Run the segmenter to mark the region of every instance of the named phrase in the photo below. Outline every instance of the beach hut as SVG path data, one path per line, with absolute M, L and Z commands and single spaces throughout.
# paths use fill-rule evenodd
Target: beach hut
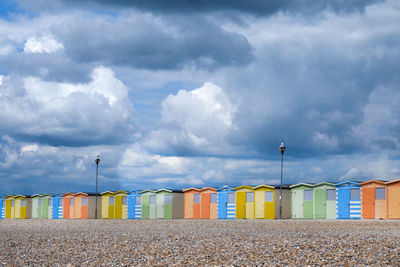
M 239 219 L 254 219 L 254 192 L 253 187 L 245 185 L 243 185 L 235 188 L 236 196 L 236 218 Z
M 161 189 L 156 191 L 156 206 L 157 204 L 156 210 L 157 212 L 156 217 L 159 219 L 183 219 L 184 203 L 184 195 L 182 191 L 179 190 Z
M 301 183 L 290 186 L 291 192 L 291 219 L 313 219 L 313 198 L 314 200 L 313 193 L 313 185 L 305 183 Z
M 53 194 L 52 197 L 52 205 L 51 218 L 54 219 L 62 219 L 63 217 L 63 199 L 62 194 Z
M 201 189 L 200 190 L 200 196 L 201 200 L 200 207 L 200 218 L 203 219 L 217 219 L 218 216 L 217 211 L 217 192 L 216 188 L 210 187 L 205 187 Z
M 361 196 L 360 183 L 352 181 L 346 181 L 335 184 L 336 188 L 336 205 L 337 219 L 361 219 Z
M 39 204 L 40 194 L 35 194 L 31 196 L 32 202 L 32 219 L 37 219 L 41 217 L 41 209 L 39 208 Z
M 184 195 L 184 218 L 187 219 L 200 219 L 200 205 L 201 203 L 200 198 L 200 189 L 196 188 L 185 188 L 187 189 L 183 189 Z
M 226 185 L 217 189 L 218 199 L 217 197 L 218 203 L 218 219 L 235 219 L 236 215 L 236 209 L 235 192 L 234 187 L 233 187 Z
M 115 202 L 114 213 L 115 211 L 114 218 L 117 219 L 127 219 L 127 192 L 122 190 L 120 191 L 114 192 Z
M 274 219 L 275 217 L 275 187 L 267 185 L 258 185 L 260 186 L 253 187 L 254 193 L 254 217 L 257 219 Z
M 4 196 L 0 196 L 0 219 L 5 219 L 5 200 Z
M 156 194 L 154 190 L 143 190 L 145 191 L 141 191 L 142 201 L 142 219 L 155 219 L 156 217 Z
M 128 211 L 128 219 L 141 219 L 141 215 L 142 205 L 141 195 L 139 191 L 131 191 L 129 192 L 128 193 L 128 203 L 127 207 Z
M 400 219 L 400 179 L 396 180 L 394 180 L 386 183 L 387 201 L 387 218 L 390 219 Z
M 313 188 L 314 200 L 313 204 L 314 214 L 314 219 L 336 219 L 336 188 L 333 183 L 325 182 L 314 184 Z
M 18 195 L 14 197 L 14 208 L 15 212 L 14 217 L 17 219 L 30 219 L 31 217 L 32 212 L 31 207 L 31 198 L 28 196 L 20 195 Z
M 114 217 L 115 211 L 114 213 L 115 201 L 114 192 L 109 191 L 105 191 L 100 194 L 101 200 L 101 218 L 104 219 L 114 219 Z
M 63 197 L 63 218 L 66 219 L 73 219 L 74 217 L 74 194 L 69 192 L 62 195 Z
M 5 219 L 14 219 L 15 217 L 15 206 L 14 197 L 13 195 L 9 195 L 5 197 Z
M 282 185 L 282 218 L 280 219 L 290 219 L 291 217 L 291 191 L 288 185 Z M 275 218 L 278 219 L 280 218 L 280 206 L 279 208 L 280 203 L 279 198 L 280 200 L 280 186 L 275 186 Z
M 371 180 L 361 183 L 360 182 L 361 190 L 361 211 L 363 219 L 387 219 L 386 194 L 386 186 L 385 181 L 375 180 Z
M 96 210 L 96 195 L 93 193 L 86 193 L 81 192 L 77 193 L 67 193 L 63 194 L 63 217 L 67 219 L 94 219 Z M 98 195 L 97 200 L 97 218 L 101 218 L 100 202 L 102 201 Z

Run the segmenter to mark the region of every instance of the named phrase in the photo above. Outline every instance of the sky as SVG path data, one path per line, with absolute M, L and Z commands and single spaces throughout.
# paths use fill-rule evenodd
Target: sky
M 287 184 L 353 180 L 360 181 L 375 179 L 391 180 L 400 178 L 400 1 L 350 1 L 332 0 L 322 1 L 303 0 L 269 1 L 203 0 L 199 1 L 79 0 L 2 0 L 0 4 L 0 194 L 95 191 L 96 156 L 100 155 L 99 174 L 99 191 L 199 187 L 205 186 L 279 184 L 281 157 L 279 145 L 285 141 L 283 182 Z

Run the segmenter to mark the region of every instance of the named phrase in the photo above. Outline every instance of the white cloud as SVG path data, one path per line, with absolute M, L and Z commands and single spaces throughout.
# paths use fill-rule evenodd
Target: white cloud
M 105 138 L 113 139 L 118 142 L 125 142 L 127 137 L 135 131 L 135 126 L 133 122 L 133 108 L 128 96 L 128 89 L 121 81 L 116 78 L 114 73 L 111 69 L 104 67 L 96 67 L 92 73 L 90 82 L 78 84 L 49 82 L 36 77 L 29 77 L 23 78 L 23 88 L 15 88 L 15 85 L 7 81 L 0 85 L 0 106 L 2 110 L 0 117 L 2 123 L 0 127 L 5 133 L 24 134 L 39 136 L 43 135 L 55 138 L 63 137 L 75 140 L 93 140 Z
M 224 153 L 229 146 L 225 138 L 233 131 L 237 129 L 234 124 L 234 120 L 236 109 L 222 88 L 212 83 L 208 82 L 201 87 L 191 91 L 181 90 L 175 95 L 169 95 L 162 103 L 161 113 L 163 125 L 159 130 L 152 131 L 147 139 L 144 143 L 145 146 L 155 151 L 166 151 L 172 149 L 198 151 L 214 154 Z
M 63 49 L 63 44 L 55 40 L 54 36 L 50 34 L 44 34 L 40 36 L 31 37 L 25 42 L 24 47 L 24 52 L 27 53 L 53 53 Z
M 35 152 L 39 150 L 39 146 L 36 144 L 29 144 L 31 145 L 26 145 L 22 147 L 21 146 L 20 152 L 21 157 L 24 153 L 29 152 Z

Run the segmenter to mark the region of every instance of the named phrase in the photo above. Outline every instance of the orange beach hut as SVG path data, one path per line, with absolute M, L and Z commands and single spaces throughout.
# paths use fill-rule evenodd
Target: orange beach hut
M 217 191 L 216 188 L 210 187 L 205 187 L 200 190 L 201 205 L 200 206 L 201 209 L 200 216 L 201 219 L 217 219 L 218 215 Z
M 372 180 L 361 183 L 361 211 L 363 219 L 387 219 L 386 193 L 386 185 L 384 181 L 376 180 Z
M 187 189 L 183 189 L 184 195 L 184 219 L 200 219 L 200 189 L 196 188 L 185 188 Z
M 400 219 L 400 179 L 392 181 L 386 183 L 387 209 L 387 218 L 390 219 Z
M 69 193 L 63 194 L 63 218 L 68 219 L 95 219 L 96 202 L 96 198 L 95 194 L 91 194 L 80 192 L 78 193 Z M 100 205 L 101 201 L 100 196 L 97 196 L 98 200 L 97 201 L 97 218 L 100 218 L 101 210 Z

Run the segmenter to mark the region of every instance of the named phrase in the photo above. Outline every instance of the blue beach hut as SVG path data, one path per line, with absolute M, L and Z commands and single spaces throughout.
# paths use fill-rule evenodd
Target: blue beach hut
M 236 205 L 235 192 L 234 187 L 233 187 L 226 185 L 217 189 L 217 200 L 218 206 L 217 204 L 218 214 L 218 219 L 235 219 L 236 217 Z
M 346 181 L 335 184 L 336 188 L 336 199 L 337 219 L 361 219 L 361 196 L 360 183 L 352 181 Z
M 63 198 L 62 193 L 58 193 L 60 194 L 52 194 L 52 219 L 63 219 Z
M 128 201 L 127 207 L 128 213 L 128 219 L 141 219 L 141 213 L 142 209 L 141 200 L 141 196 L 140 191 L 131 191 L 127 193 Z
M 4 196 L 0 196 L 0 219 L 4 219 L 5 217 L 5 200 Z

